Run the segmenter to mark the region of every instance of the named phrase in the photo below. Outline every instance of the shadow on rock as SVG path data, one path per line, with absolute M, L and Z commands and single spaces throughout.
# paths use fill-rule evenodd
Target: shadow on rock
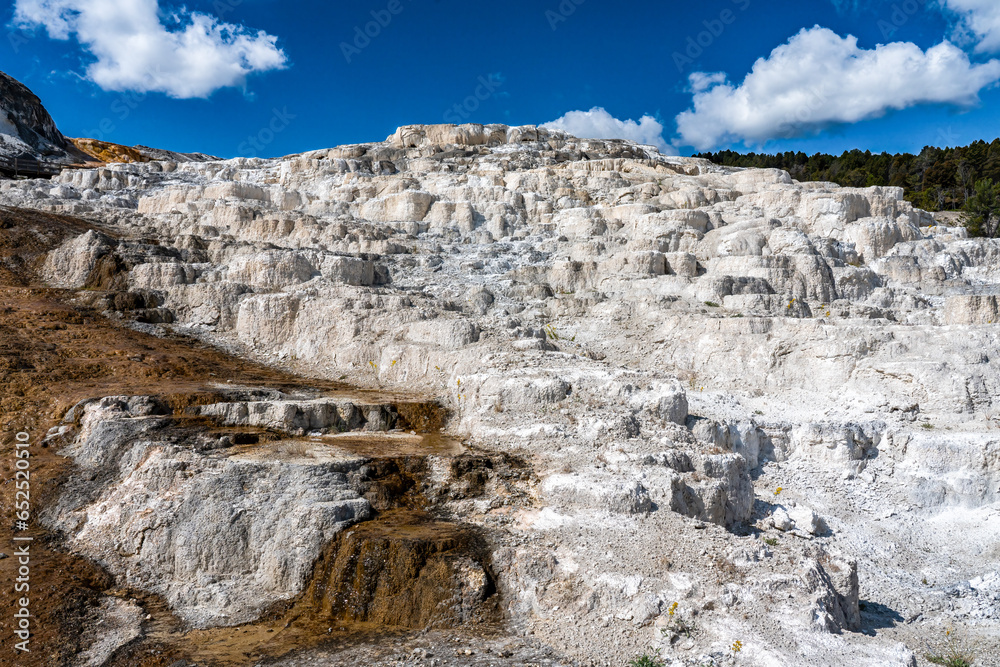
M 862 623 L 862 633 L 871 636 L 876 636 L 877 630 L 895 627 L 905 620 L 898 612 L 883 604 L 862 599 L 859 603 Z

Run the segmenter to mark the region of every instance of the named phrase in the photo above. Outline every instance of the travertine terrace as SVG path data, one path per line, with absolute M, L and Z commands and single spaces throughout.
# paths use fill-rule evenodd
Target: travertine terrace
M 896 188 L 847 189 L 824 183 L 797 183 L 782 171 L 729 169 L 626 142 L 583 140 L 533 126 L 404 126 L 383 142 L 339 147 L 276 159 L 139 163 L 65 172 L 52 180 L 0 182 L 0 203 L 92 219 L 96 229 L 74 236 L 47 255 L 45 279 L 143 332 L 178 332 L 287 371 L 389 395 L 434 401 L 449 413 L 443 435 L 485 456 L 516 456 L 532 469 L 507 490 L 449 496 L 448 453 L 430 453 L 425 470 L 442 512 L 477 527 L 490 550 L 488 567 L 468 555 L 451 561 L 461 595 L 450 618 L 468 618 L 493 576 L 505 634 L 530 640 L 567 663 L 620 665 L 651 647 L 677 665 L 915 665 L 949 627 L 987 664 L 1000 664 L 1000 433 L 998 429 L 1000 242 L 973 238 L 910 206 Z M 351 480 L 367 459 L 337 445 L 338 434 L 379 432 L 388 451 L 418 430 L 397 403 L 223 386 L 218 396 L 187 411 L 226 428 L 266 428 L 287 438 L 283 445 L 236 448 L 230 439 L 188 448 L 156 431 L 167 409 L 152 396 L 97 397 L 76 407 L 53 433 L 80 473 L 47 508 L 46 520 L 71 549 L 103 566 L 116 580 L 160 596 L 190 627 L 205 630 L 254 621 L 268 606 L 303 595 L 318 555 L 346 527 L 371 518 L 377 510 Z M 329 664 L 321 649 L 308 649 L 275 664 Z M 405 665 L 455 659 L 416 648 Z M 140 627 L 144 615 L 106 607 Z

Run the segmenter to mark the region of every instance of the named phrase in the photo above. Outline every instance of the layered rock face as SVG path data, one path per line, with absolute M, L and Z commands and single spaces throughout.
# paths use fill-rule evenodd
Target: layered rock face
M 70 163 L 87 161 L 87 157 L 59 132 L 55 123 L 38 98 L 25 85 L 0 71 L 0 157 L 33 157 L 40 160 Z
M 601 660 L 657 641 L 678 660 L 722 662 L 735 639 L 753 648 L 740 658 L 750 664 L 911 664 L 920 638 L 958 622 L 988 650 L 998 649 L 995 571 L 1000 462 L 996 413 L 1000 242 L 970 238 L 904 202 L 901 189 L 793 182 L 784 171 L 729 169 L 622 141 L 587 141 L 537 127 L 404 126 L 384 142 L 341 147 L 271 160 L 245 159 L 203 163 L 149 162 L 67 173 L 50 181 L 0 183 L 0 201 L 92 218 L 107 228 L 72 239 L 50 255 L 44 269 L 52 285 L 84 289 L 108 311 L 141 327 L 165 327 L 206 338 L 264 361 L 369 387 L 425 393 L 444 402 L 454 415 L 447 429 L 484 449 L 528 455 L 540 477 L 532 504 L 497 507 L 485 501 L 462 505 L 463 516 L 519 537 L 493 555 L 498 584 L 515 622 L 570 655 Z M 154 586 L 191 619 L 213 624 L 224 606 L 196 597 L 189 574 L 162 569 L 162 547 L 148 557 L 101 556 L 138 585 Z M 86 548 L 88 530 L 126 531 L 97 518 L 100 512 L 64 505 L 52 518 Z M 216 420 L 260 419 L 292 431 L 295 415 L 229 406 L 205 408 Z M 126 506 L 138 468 L 120 468 L 94 502 Z M 290 565 L 264 589 L 275 600 L 303 591 L 302 569 Z M 338 526 L 329 518 L 297 553 L 306 568 Z M 673 632 L 676 601 L 688 619 L 698 613 L 698 634 Z M 197 475 L 243 475 L 231 462 L 196 465 Z M 153 502 L 151 515 L 180 531 L 186 518 Z M 226 505 L 258 502 L 237 483 Z M 90 456 L 84 433 L 73 456 Z M 260 608 L 243 605 L 240 620 Z

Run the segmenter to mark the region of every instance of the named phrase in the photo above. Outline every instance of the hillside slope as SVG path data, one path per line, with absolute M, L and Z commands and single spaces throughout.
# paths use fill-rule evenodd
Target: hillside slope
M 48 281 L 139 331 L 195 336 L 253 360 L 387 394 L 408 392 L 436 399 L 450 416 L 443 434 L 467 448 L 479 467 L 438 448 L 426 456 L 418 483 L 405 467 L 393 471 L 396 486 L 477 535 L 486 560 L 452 553 L 433 570 L 459 582 L 452 597 L 429 610 L 401 592 L 395 603 L 323 598 L 304 617 L 323 633 L 355 620 L 440 627 L 468 642 L 460 624 L 490 599 L 504 614 L 503 636 L 536 643 L 579 665 L 620 665 L 652 646 L 677 665 L 868 665 L 912 667 L 930 646 L 955 636 L 988 665 L 1000 652 L 1000 398 L 1000 240 L 972 239 L 905 201 L 902 189 L 796 182 L 785 171 L 728 169 L 700 159 L 669 157 L 630 142 L 584 140 L 533 126 L 403 126 L 385 140 L 272 159 L 121 164 L 34 181 L 0 183 L 0 203 L 102 220 L 106 230 L 73 235 L 48 254 L 40 271 Z M 269 436 L 244 447 L 231 437 L 197 438 L 161 430 L 165 409 L 150 397 L 95 394 L 53 427 L 81 473 L 54 497 L 42 518 L 72 552 L 102 563 L 121 587 L 155 596 L 207 646 L 250 636 L 268 605 L 300 605 L 343 583 L 338 573 L 355 572 L 374 589 L 410 567 L 418 591 L 426 575 L 378 535 L 366 546 L 350 542 L 378 530 L 342 530 L 378 511 L 379 496 L 359 487 L 359 476 L 379 466 L 350 448 L 341 429 L 390 430 L 377 451 L 402 458 L 405 439 L 420 434 L 369 406 L 359 411 L 309 397 L 227 385 L 220 371 L 221 396 L 190 403 L 185 415 L 205 427 L 266 431 Z M 386 643 L 377 635 L 368 643 L 303 649 L 269 664 L 451 664 L 457 644 L 446 637 L 434 646 Z M 516 664 L 488 646 L 462 664 Z M 523 460 L 516 474 L 498 461 Z

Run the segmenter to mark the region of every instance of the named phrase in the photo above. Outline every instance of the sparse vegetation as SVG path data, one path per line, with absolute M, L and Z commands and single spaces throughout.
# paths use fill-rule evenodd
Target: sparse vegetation
M 694 391 L 699 387 L 697 371 L 691 370 L 683 370 L 678 373 L 680 379 L 686 379 L 689 390 Z
M 634 658 L 628 663 L 628 667 L 665 667 L 665 662 L 660 658 L 657 649 Z
M 712 308 L 718 308 L 722 307 L 718 303 L 710 301 L 705 301 L 704 304 L 705 305 Z
M 970 667 L 974 664 L 971 659 L 965 656 L 949 656 L 927 655 L 926 658 L 931 664 L 943 665 L 946 667 Z
M 779 540 L 776 538 L 763 538 L 763 542 L 768 545 L 772 547 L 776 547 L 779 543 Z
M 928 423 L 924 422 L 919 426 L 924 429 L 930 430 L 935 428 L 933 424 Z
M 941 665 L 945 667 L 973 667 L 975 660 L 975 656 L 964 647 L 953 630 L 950 629 L 946 631 L 946 639 L 943 645 L 938 651 L 930 651 L 925 655 L 925 659 L 929 662 L 936 665 Z
M 554 324 L 545 324 L 543 329 L 547 338 L 554 341 L 567 340 L 570 342 L 575 342 L 575 335 L 569 338 L 560 335 Z
M 694 623 L 685 618 L 678 611 L 679 603 L 675 602 L 668 608 L 668 625 L 660 631 L 663 636 L 672 638 L 682 636 L 689 638 L 698 630 Z

